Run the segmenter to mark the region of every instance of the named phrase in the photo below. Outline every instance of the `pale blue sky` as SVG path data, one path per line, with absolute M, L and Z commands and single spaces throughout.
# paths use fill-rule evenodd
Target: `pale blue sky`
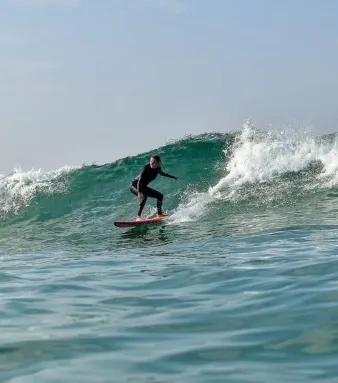
M 102 163 L 142 152 L 162 145 L 166 140 L 181 137 L 189 133 L 200 133 L 213 130 L 223 132 L 239 129 L 249 116 L 258 128 L 293 126 L 310 126 L 316 134 L 335 132 L 338 118 L 337 98 L 338 80 L 338 1 L 288 0 L 284 1 L 254 0 L 0 0 L 0 115 L 2 151 L 0 172 L 10 171 L 17 163 L 27 170 L 33 167 L 50 168 L 78 164 L 82 161 Z

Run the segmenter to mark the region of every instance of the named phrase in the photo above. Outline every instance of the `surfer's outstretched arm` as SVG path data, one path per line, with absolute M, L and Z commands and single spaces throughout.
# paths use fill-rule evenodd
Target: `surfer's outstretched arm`
M 176 176 L 168 174 L 170 173 L 163 172 L 161 169 L 159 173 L 161 176 L 162 176 L 170 178 L 177 180 L 180 179 Z

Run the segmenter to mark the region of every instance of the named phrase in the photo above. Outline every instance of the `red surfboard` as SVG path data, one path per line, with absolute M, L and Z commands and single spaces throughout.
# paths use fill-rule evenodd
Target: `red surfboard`
M 163 215 L 165 216 L 150 218 L 141 220 L 123 221 L 114 221 L 114 225 L 117 227 L 126 227 L 139 226 L 147 224 L 157 223 L 163 221 L 167 216 L 168 215 Z

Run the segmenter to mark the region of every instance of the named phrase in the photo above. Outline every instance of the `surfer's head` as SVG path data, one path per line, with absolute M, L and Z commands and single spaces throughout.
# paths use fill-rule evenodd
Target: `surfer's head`
M 154 156 L 151 156 L 150 161 L 150 167 L 152 168 L 156 168 L 161 165 L 161 161 L 160 156 L 156 155 L 152 155 Z

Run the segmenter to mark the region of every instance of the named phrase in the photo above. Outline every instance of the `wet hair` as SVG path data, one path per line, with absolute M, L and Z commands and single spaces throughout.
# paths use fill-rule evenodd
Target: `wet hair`
M 155 159 L 158 163 L 159 164 L 161 164 L 161 159 L 159 155 L 152 155 L 151 158 Z

